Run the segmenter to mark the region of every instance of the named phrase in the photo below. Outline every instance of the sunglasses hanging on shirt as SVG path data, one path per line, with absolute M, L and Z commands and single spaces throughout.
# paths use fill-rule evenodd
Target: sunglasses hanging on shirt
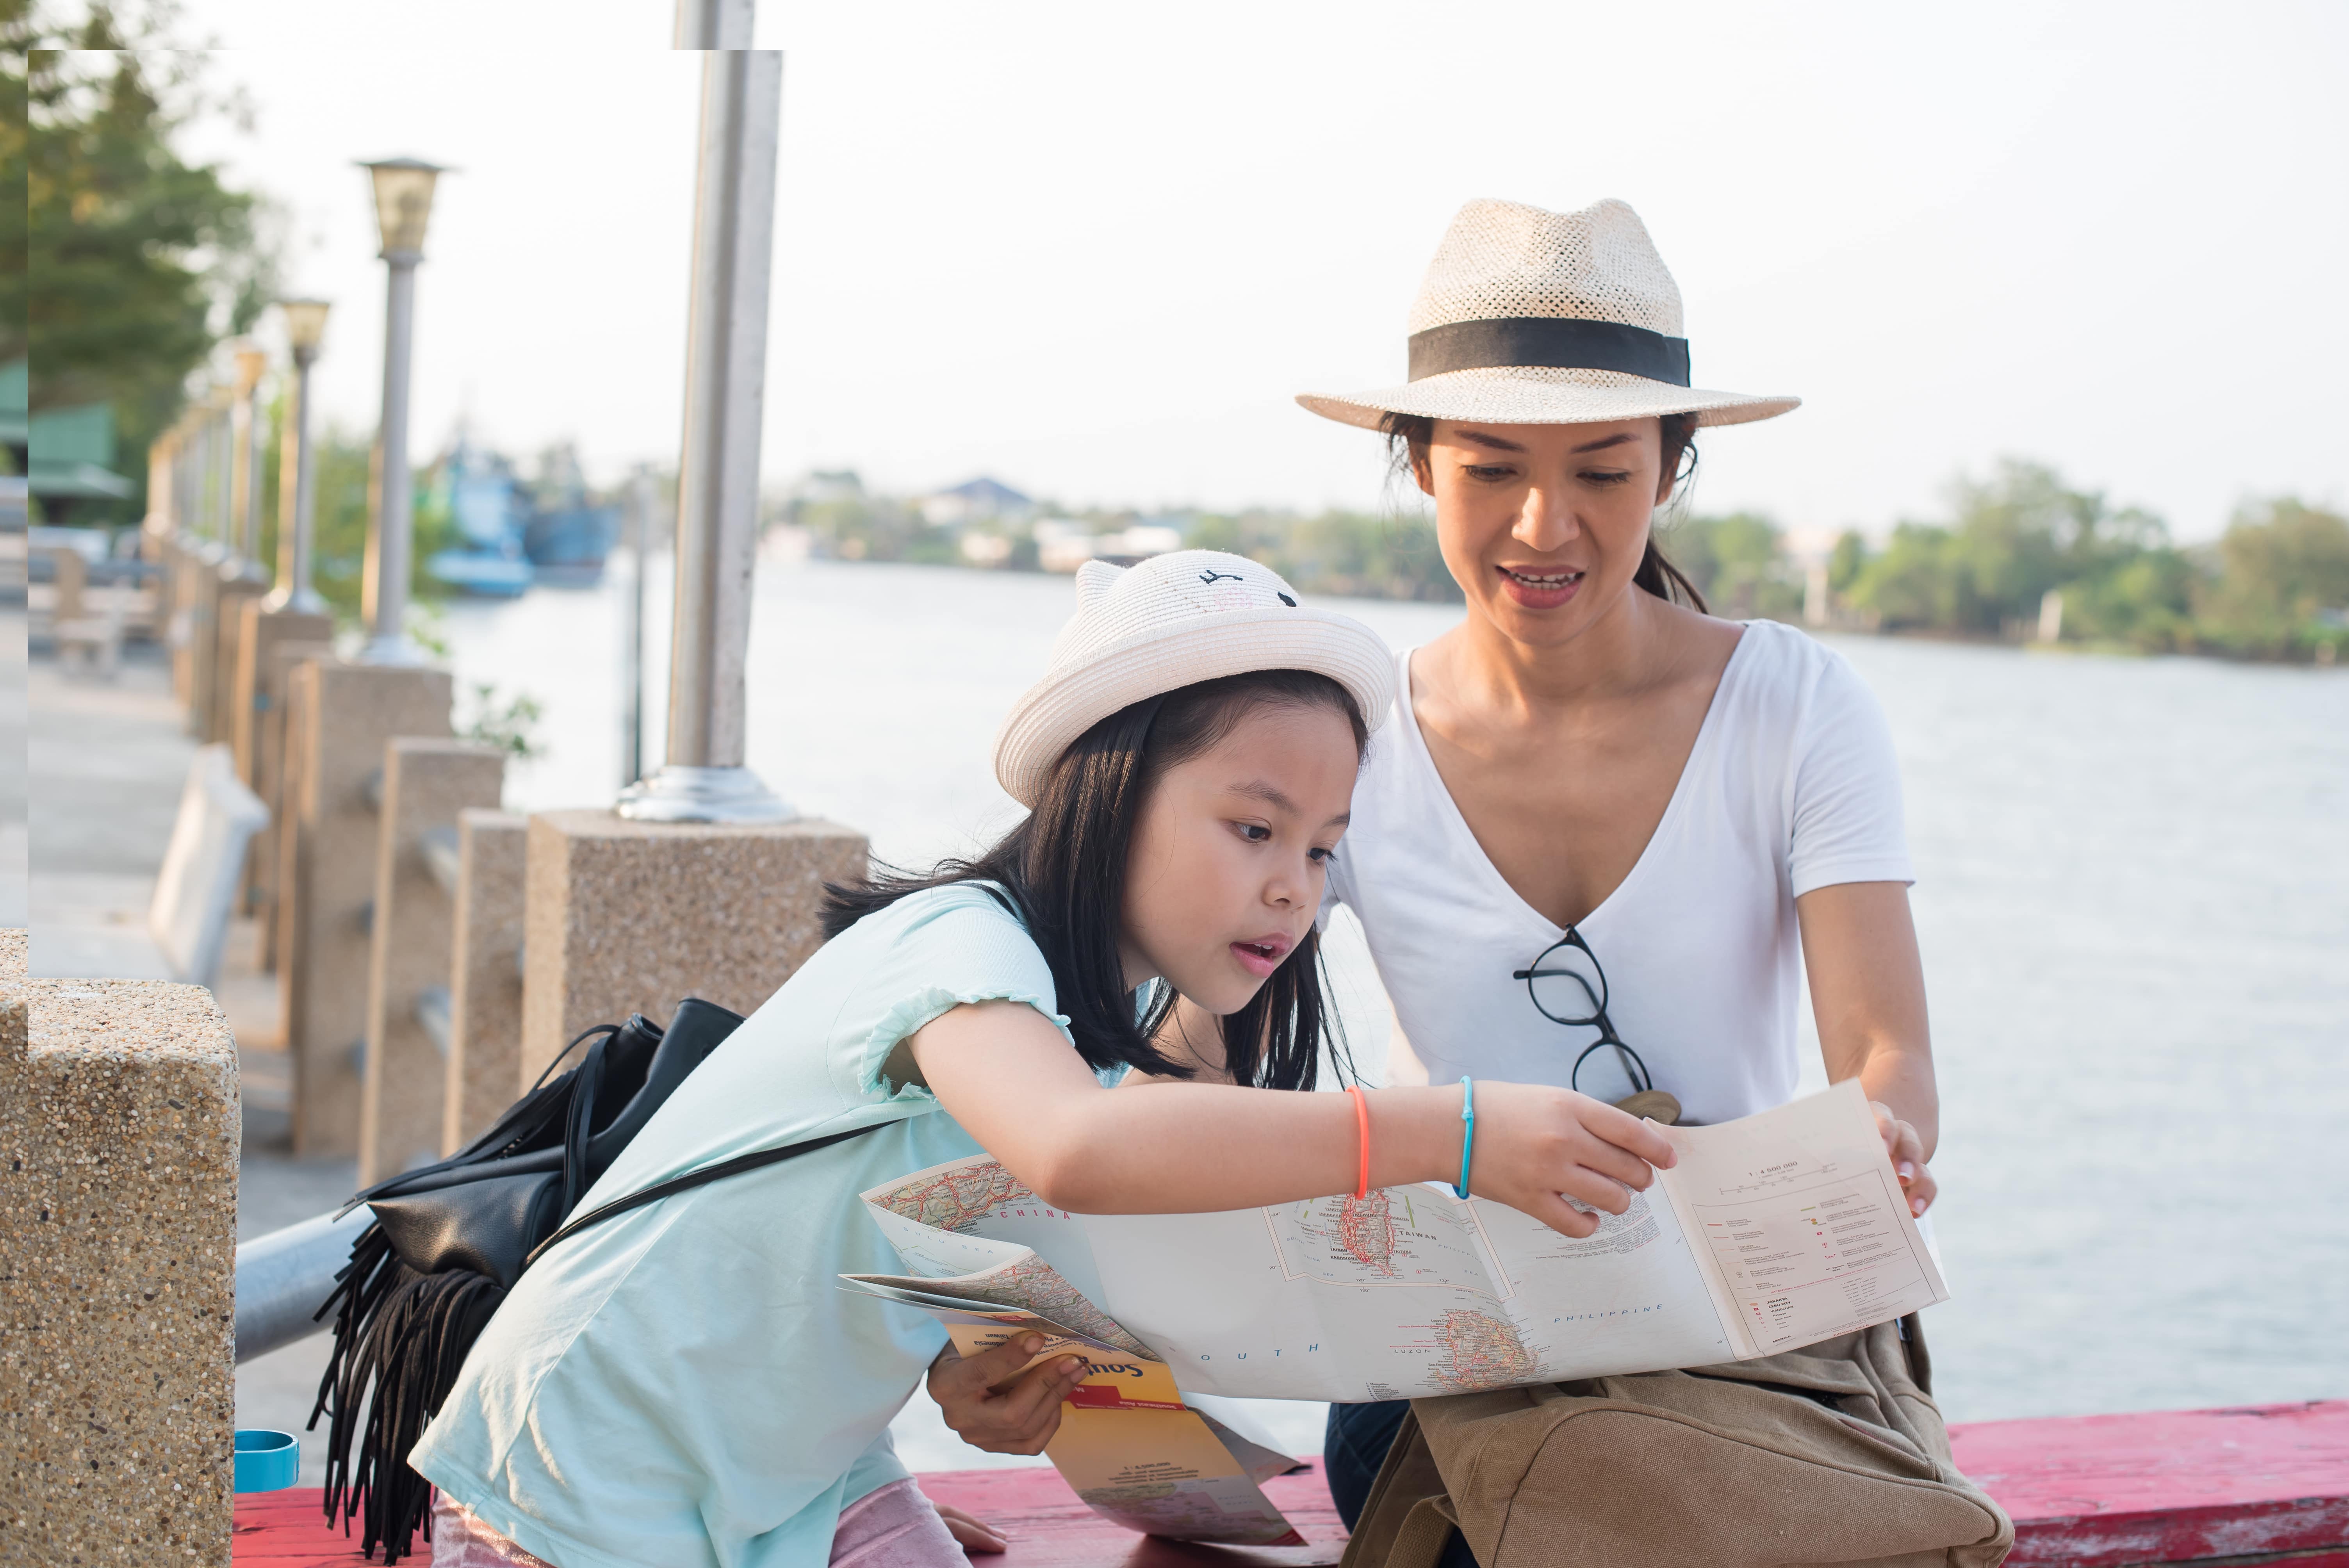
M 1542 952 L 1527 967 L 1512 971 L 1512 978 L 1525 982 L 1534 1006 L 1547 1018 L 1564 1026 L 1598 1028 L 1599 1036 L 1577 1056 L 1569 1074 L 1569 1088 L 1580 1092 L 1579 1078 L 1592 1057 L 1610 1051 L 1631 1090 L 1611 1103 L 1633 1115 L 1668 1125 L 1678 1123 L 1682 1109 L 1676 1097 L 1656 1088 L 1642 1058 L 1618 1033 L 1608 1013 L 1609 986 L 1603 967 L 1577 929 L 1569 927 L 1559 940 Z

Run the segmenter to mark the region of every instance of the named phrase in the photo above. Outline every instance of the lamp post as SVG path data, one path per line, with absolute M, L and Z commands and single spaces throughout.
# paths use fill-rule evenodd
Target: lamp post
M 281 433 L 278 562 L 274 590 L 264 602 L 265 610 L 323 614 L 329 608 L 311 583 L 316 483 L 314 455 L 310 442 L 308 413 L 312 367 L 318 356 L 330 303 L 311 298 L 279 301 L 295 365 L 295 379 L 285 401 Z
M 408 428 L 415 272 L 419 262 L 435 183 L 443 168 L 406 158 L 363 163 L 371 173 L 381 248 L 378 253 L 388 267 L 383 393 L 377 453 L 377 500 L 364 580 L 362 614 L 369 624 L 369 639 L 360 656 L 363 663 L 397 665 L 424 664 L 424 655 L 405 634 L 404 621 L 409 586 L 412 521 L 411 476 L 408 466 Z
M 616 810 L 640 821 L 780 822 L 798 816 L 744 765 L 747 643 L 755 560 L 760 452 L 782 67 L 781 52 L 749 50 L 750 0 L 679 0 L 677 41 L 705 51 L 688 328 L 687 381 L 676 536 L 674 616 L 667 748 L 663 769 L 623 791 Z
M 202 480 L 202 507 L 207 524 L 205 548 L 206 564 L 217 568 L 228 564 L 232 556 L 229 524 L 232 480 L 229 426 L 235 393 L 227 385 L 215 385 L 206 395 L 202 425 L 203 459 Z
M 231 413 L 232 448 L 230 487 L 235 541 L 224 572 L 236 577 L 258 581 L 264 575 L 259 559 L 263 479 L 266 444 L 260 438 L 261 422 L 259 386 L 267 366 L 267 356 L 259 347 L 247 345 L 235 352 L 236 387 Z

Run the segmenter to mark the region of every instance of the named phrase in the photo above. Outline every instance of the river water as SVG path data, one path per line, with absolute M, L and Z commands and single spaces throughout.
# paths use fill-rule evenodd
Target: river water
M 1872 638 L 1833 638 L 1885 704 L 1903 766 L 1920 932 L 1944 1103 L 1936 1225 L 1954 1300 L 1929 1315 L 1940 1397 L 1952 1421 L 2349 1396 L 2349 675 L 2182 659 L 2117 659 Z M 750 763 L 801 810 L 864 828 L 882 858 L 916 864 L 980 843 L 1017 813 L 991 780 L 988 749 L 1000 716 L 1042 665 L 1072 598 L 1068 578 L 947 569 L 762 562 L 750 654 Z M 623 559 L 604 586 L 451 607 L 444 625 L 461 685 L 481 679 L 541 699 L 547 756 L 512 774 L 507 803 L 517 810 L 607 803 L 618 783 Z M 1332 961 L 1358 1060 L 1372 1068 L 1384 1058 L 1385 1004 L 1356 937 L 1341 932 Z M 1344 604 L 1397 645 L 1426 641 L 1457 618 L 1452 607 L 1365 602 Z M 899 1425 L 901 1451 L 922 1468 L 986 1462 L 947 1435 L 918 1395 Z M 649 585 L 647 751 L 658 759 L 667 587 Z M 1318 1448 L 1319 1408 L 1268 1406 L 1280 1437 Z

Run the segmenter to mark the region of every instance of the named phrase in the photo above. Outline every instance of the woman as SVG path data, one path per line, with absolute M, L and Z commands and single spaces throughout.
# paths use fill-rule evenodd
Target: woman
M 1694 1122 L 1720 1122 L 1784 1103 L 1798 1083 L 1797 984 L 1806 968 L 1828 1078 L 1862 1081 L 1915 1212 L 1931 1203 L 1938 1109 L 1895 762 L 1878 707 L 1843 659 L 1788 626 L 1716 620 L 1655 544 L 1653 520 L 1692 465 L 1694 428 L 1781 415 L 1797 399 L 1692 389 L 1678 290 L 1635 212 L 1615 201 L 1568 214 L 1483 200 L 1463 208 L 1439 248 L 1410 314 L 1410 382 L 1381 392 L 1299 397 L 1308 410 L 1387 434 L 1401 464 L 1433 502 L 1439 548 L 1467 603 L 1459 626 L 1395 657 L 1395 713 L 1370 749 L 1328 895 L 1360 916 L 1398 1024 L 1388 1080 L 1453 1085 L 1463 1076 L 1571 1086 L 1612 1102 L 1653 1087 L 1634 1108 Z M 1332 1494 L 1350 1526 L 1405 1408 L 1400 1404 L 1331 1407 L 1326 1454 Z M 947 1368 L 932 1382 L 952 1426 L 988 1447 L 1041 1443 L 1058 1411 L 985 1404 Z M 1185 1013 L 1174 1021 L 1191 1065 L 1212 1071 L 1216 1034 Z
M 683 1083 L 581 1203 L 583 1211 L 733 1156 L 865 1127 L 865 1135 L 641 1207 L 563 1242 L 534 1264 L 499 1307 L 409 1460 L 438 1489 L 436 1563 L 552 1562 L 560 1568 L 959 1567 L 963 1550 L 891 1452 L 886 1427 L 946 1339 L 926 1314 L 842 1294 L 835 1276 L 900 1266 L 855 1195 L 895 1176 L 986 1150 L 1053 1206 L 1104 1213 L 1252 1207 L 1353 1189 L 1365 1150 L 1347 1097 L 1272 1091 L 1312 1088 L 1322 1035 L 1313 926 L 1369 731 L 1391 705 L 1389 654 L 1359 623 L 1302 607 L 1278 576 L 1240 558 L 1201 552 L 1164 557 L 1128 573 L 1089 567 L 1053 668 L 1012 713 L 998 746 L 998 775 L 1032 814 L 977 861 L 833 892 L 827 944 Z M 1620 1213 L 1671 1152 L 1658 1132 L 1619 1110 L 1556 1087 L 1487 1084 L 1480 1094 L 1474 1189 L 1581 1236 L 1597 1225 L 1559 1193 Z M 1450 1176 L 1463 1157 L 1456 1091 L 1407 1087 L 1371 1095 L 1370 1179 L 1387 1184 Z M 1150 1037 L 1177 995 L 1196 1009 L 1225 1081 L 1107 1092 L 1127 1069 L 1179 1078 Z M 1071 1357 L 1030 1372 L 1023 1396 L 1054 1411 L 1079 1368 Z
M 1718 1122 L 1784 1103 L 1797 1086 L 1797 977 L 1806 968 L 1828 1078 L 1861 1080 L 1916 1213 L 1930 1204 L 1938 1110 L 1895 761 L 1878 707 L 1842 658 L 1791 627 L 1717 620 L 1656 546 L 1653 520 L 1692 465 L 1695 427 L 1772 418 L 1797 400 L 1692 389 L 1678 290 L 1636 214 L 1617 201 L 1566 214 L 1488 200 L 1464 208 L 1439 249 L 1410 315 L 1411 381 L 1381 392 L 1299 398 L 1312 412 L 1385 432 L 1434 510 L 1439 547 L 1468 607 L 1453 631 L 1397 656 L 1396 713 L 1367 763 L 1330 898 L 1357 912 L 1423 1082 L 1451 1083 L 1463 1075 L 1571 1085 L 1612 1101 L 1653 1085 L 1692 1122 Z M 1333 1406 L 1327 1449 L 1332 1489 L 1350 1523 L 1401 1417 L 1401 1407 Z

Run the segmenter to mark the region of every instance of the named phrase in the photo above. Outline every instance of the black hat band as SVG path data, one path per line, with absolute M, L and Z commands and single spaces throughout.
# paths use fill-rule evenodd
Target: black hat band
M 1630 325 L 1609 321 L 1548 317 L 1513 317 L 1455 322 L 1414 334 L 1409 337 L 1409 377 L 1413 382 L 1454 371 L 1491 367 L 1587 368 L 1619 372 L 1680 387 L 1691 386 L 1688 341 Z

